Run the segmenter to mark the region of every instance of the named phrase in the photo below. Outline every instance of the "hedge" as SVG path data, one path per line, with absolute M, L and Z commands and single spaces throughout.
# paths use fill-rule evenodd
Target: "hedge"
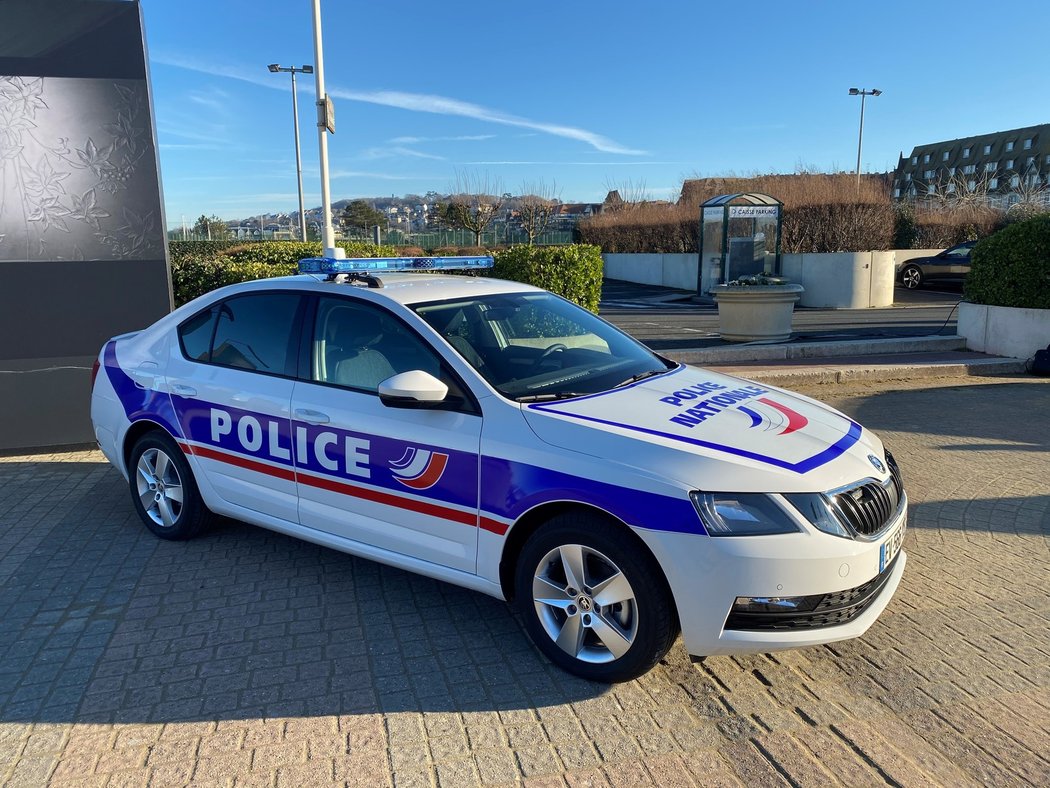
M 169 244 L 169 251 L 172 262 L 190 259 L 214 259 L 220 256 L 228 249 L 244 245 L 243 241 L 218 240 L 212 241 L 203 240 L 199 241 L 181 241 L 171 240 Z
M 887 204 L 845 203 L 844 204 L 804 205 L 783 209 L 781 251 L 785 253 L 815 253 L 889 248 L 893 238 L 894 217 L 892 207 Z M 634 252 L 657 253 L 696 253 L 699 245 L 699 215 L 684 215 L 680 212 L 668 212 L 665 217 L 649 215 L 642 220 L 634 219 L 628 211 L 616 222 L 602 216 L 580 222 L 576 228 L 581 242 L 598 245 L 606 253 Z M 771 246 L 774 239 L 767 240 Z
M 593 312 L 597 313 L 601 292 L 603 265 L 600 247 L 584 244 L 552 247 L 516 246 L 495 253 L 494 277 L 530 284 L 550 291 L 564 297 Z
M 263 278 L 295 274 L 299 258 L 320 255 L 321 247 L 318 243 L 272 242 L 228 245 L 220 252 L 196 244 L 216 244 L 224 242 L 176 242 L 195 245 L 192 254 L 185 250 L 172 254 L 172 281 L 176 307 L 208 292 L 229 284 Z M 538 286 L 562 296 L 596 313 L 600 298 L 603 267 L 600 248 L 588 245 L 553 247 L 516 246 L 496 252 L 492 276 Z M 403 256 L 396 247 L 356 243 L 343 244 L 348 257 Z M 486 254 L 485 249 L 457 249 L 461 253 Z
M 967 300 L 977 304 L 1011 307 L 1050 309 L 1050 215 L 1043 215 L 1030 219 L 1016 222 L 977 243 L 971 255 L 971 270 L 965 282 L 964 292 Z
M 321 255 L 321 243 L 279 242 L 259 242 L 248 244 L 228 244 L 218 252 L 215 247 L 200 247 L 199 244 L 222 244 L 227 242 L 203 242 L 172 242 L 173 247 L 176 243 L 194 245 L 188 250 L 180 249 L 177 254 L 173 248 L 171 258 L 172 281 L 175 305 L 179 306 L 207 292 L 226 285 L 250 280 L 295 274 L 300 258 Z M 366 257 L 397 256 L 395 247 L 356 243 L 346 243 L 343 247 L 348 257 Z

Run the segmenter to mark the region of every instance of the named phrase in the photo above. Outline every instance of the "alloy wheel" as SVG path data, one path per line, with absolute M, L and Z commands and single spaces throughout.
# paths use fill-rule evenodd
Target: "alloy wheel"
M 567 544 L 556 548 L 547 553 L 535 569 L 532 585 L 532 596 L 538 618 L 545 632 L 566 654 L 588 663 L 607 663 L 622 657 L 634 643 L 638 630 L 638 608 L 634 591 L 626 577 L 613 561 L 598 551 L 580 544 Z
M 136 488 L 144 511 L 153 522 L 164 528 L 169 528 L 175 525 L 182 513 L 184 497 L 183 484 L 175 464 L 165 452 L 156 448 L 148 448 L 140 455 L 136 468 Z

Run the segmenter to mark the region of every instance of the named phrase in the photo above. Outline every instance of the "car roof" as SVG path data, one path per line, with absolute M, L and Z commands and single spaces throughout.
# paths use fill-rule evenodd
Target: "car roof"
M 343 281 L 330 281 L 318 275 L 301 275 L 273 278 L 243 283 L 238 289 L 242 291 L 259 290 L 292 286 L 297 289 L 336 294 L 346 294 L 366 291 L 369 299 L 392 301 L 403 305 L 509 293 L 536 292 L 547 292 L 533 286 L 513 281 L 483 277 L 442 275 L 419 273 L 393 273 L 380 275 L 383 286 L 379 288 L 369 288 L 362 284 Z

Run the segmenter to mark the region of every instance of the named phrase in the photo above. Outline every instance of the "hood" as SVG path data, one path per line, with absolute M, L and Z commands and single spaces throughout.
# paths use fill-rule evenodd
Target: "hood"
M 889 471 L 877 470 L 868 455 L 884 460 L 882 442 L 848 417 L 813 400 L 774 387 L 684 365 L 664 375 L 599 394 L 567 400 L 527 405 L 521 410 L 533 432 L 547 444 L 639 468 L 702 490 L 745 492 L 819 492 L 850 484 L 865 478 L 885 479 Z

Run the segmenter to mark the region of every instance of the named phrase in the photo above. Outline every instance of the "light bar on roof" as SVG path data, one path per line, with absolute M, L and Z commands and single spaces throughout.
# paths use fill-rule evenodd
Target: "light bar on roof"
M 375 274 L 414 271 L 431 271 L 485 269 L 493 268 L 493 258 L 489 256 L 448 256 L 446 257 L 402 257 L 380 258 L 308 258 L 300 260 L 298 266 L 299 273 L 307 274 L 330 275 L 343 274 Z

